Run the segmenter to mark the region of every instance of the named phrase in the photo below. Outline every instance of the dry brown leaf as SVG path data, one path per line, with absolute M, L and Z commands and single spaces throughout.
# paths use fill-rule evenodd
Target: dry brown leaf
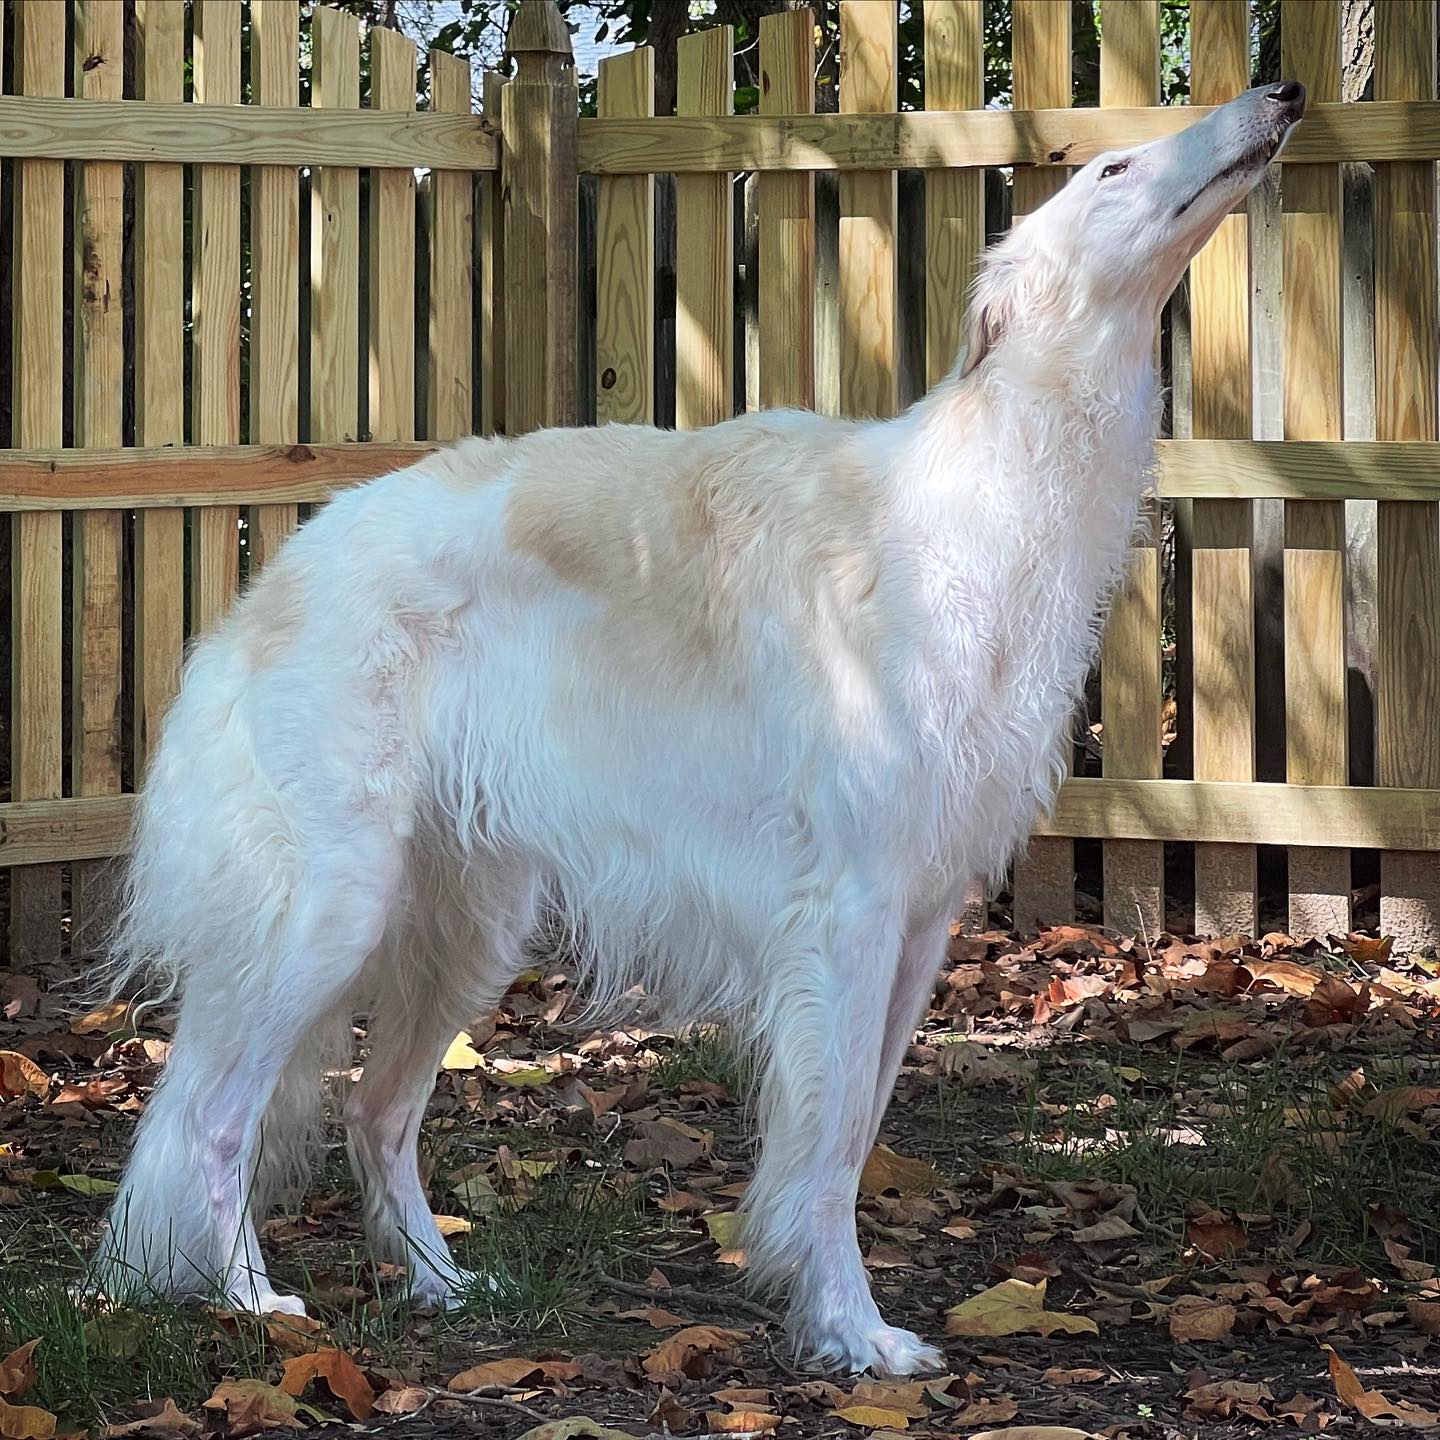
M 1394 944 L 1394 936 L 1386 936 L 1373 938 L 1360 934 L 1352 934 L 1339 941 L 1340 947 L 1361 965 L 1381 966 L 1389 962 Z
M 1362 1112 L 1366 1117 L 1393 1120 L 1407 1113 L 1440 1105 L 1440 1087 L 1404 1086 L 1383 1091 L 1371 1098 L 1363 1108 Z
M 1178 1342 L 1220 1340 L 1229 1335 L 1233 1329 L 1237 1318 L 1236 1308 L 1231 1304 L 1198 1296 L 1182 1296 L 1169 1307 L 1167 1318 L 1171 1337 Z
M 279 1348 L 288 1354 L 305 1354 L 318 1349 L 328 1337 L 324 1324 L 313 1317 L 292 1315 L 274 1312 L 264 1317 L 264 1328 L 268 1337 Z
M 863 1195 L 874 1197 L 892 1189 L 903 1195 L 922 1195 L 931 1193 L 938 1186 L 939 1176 L 933 1167 L 924 1161 L 899 1155 L 887 1146 L 877 1144 L 871 1151 L 860 1176 L 859 1189 Z
M 1354 1371 L 1334 1350 L 1327 1346 L 1329 1353 L 1329 1369 L 1336 1393 L 1342 1403 L 1370 1420 L 1386 1419 L 1417 1427 L 1440 1424 L 1440 1416 L 1407 1402 L 1390 1402 L 1379 1391 L 1366 1391 Z
M 634 1440 L 627 1432 L 602 1426 L 588 1416 L 578 1415 L 545 1422 L 522 1433 L 516 1440 L 581 1440 L 582 1436 L 589 1440 Z
M 987 1423 L 1002 1423 L 1011 1419 L 1018 1413 L 1018 1404 L 1008 1396 L 975 1400 L 962 1408 L 954 1416 L 954 1424 L 964 1426 Z
M 1038 1425 L 1014 1427 L 978 1432 L 967 1440 L 1099 1440 L 1095 1432 L 1084 1431 L 1072 1427 Z
M 223 1381 L 203 1406 L 209 1410 L 223 1412 L 226 1419 L 228 1436 L 237 1437 L 274 1429 L 304 1429 L 304 1425 L 297 1415 L 297 1400 L 276 1387 L 255 1378 Z
M 646 1375 L 653 1380 L 679 1375 L 692 1379 L 703 1378 L 711 1371 L 714 1357 L 729 1359 L 736 1356 L 739 1346 L 746 1338 L 745 1332 L 709 1325 L 690 1326 L 667 1338 L 644 1356 L 642 1362 Z
M 706 1414 L 707 1429 L 712 1433 L 768 1433 L 777 1429 L 781 1423 L 781 1417 L 775 1413 L 750 1411 L 713 1411 Z
M 927 1398 L 930 1382 L 920 1381 L 860 1380 L 855 1384 L 847 1402 L 849 1406 L 863 1405 L 896 1411 L 911 1419 L 923 1418 L 930 1413 Z
M 40 1342 L 38 1336 L 13 1351 L 0 1362 L 0 1397 L 17 1398 L 27 1392 L 36 1382 L 37 1372 L 32 1359 L 33 1353 Z
M 1105 1243 L 1137 1236 L 1139 1232 L 1122 1217 L 1118 1215 L 1108 1215 L 1091 1225 L 1073 1231 L 1071 1237 L 1077 1244 L 1086 1245 Z
M 745 1409 L 761 1411 L 768 1410 L 774 1403 L 774 1393 L 767 1388 L 757 1387 L 725 1387 L 712 1392 L 711 1398 L 735 1409 Z
M 1431 1337 L 1440 1336 L 1440 1303 L 1412 1299 L 1407 1302 L 1407 1314 L 1411 1322 L 1420 1333 Z
M 0 1397 L 0 1435 L 7 1440 L 49 1440 L 56 1433 L 57 1417 L 51 1412 L 36 1406 L 14 1405 Z
M 48 1092 L 50 1081 L 45 1071 L 27 1056 L 15 1051 L 0 1050 L 0 1098 L 18 1098 L 28 1094 L 43 1098 Z
M 662 1434 L 684 1433 L 692 1427 L 694 1418 L 693 1412 L 686 1408 L 667 1387 L 662 1387 L 660 1394 L 647 1418 L 653 1430 Z
M 450 1392 L 463 1393 L 496 1386 L 505 1387 L 518 1386 L 544 1374 L 540 1363 L 534 1360 L 512 1357 L 485 1362 L 455 1375 L 445 1386 Z
M 128 1017 L 129 1005 L 127 1001 L 116 1001 L 101 1006 L 82 1017 L 78 1017 L 70 1023 L 70 1032 L 76 1035 L 105 1034 L 125 1028 Z
M 1051 1334 L 1056 1331 L 1098 1334 L 1098 1325 L 1087 1317 L 1047 1311 L 1043 1307 L 1047 1283 L 1044 1279 L 1035 1284 L 1011 1278 L 947 1310 L 946 1333 L 954 1335 L 977 1337 L 995 1337 L 1023 1333 Z
M 415 1413 L 425 1407 L 430 1399 L 430 1392 L 422 1387 L 409 1385 L 385 1391 L 376 1398 L 374 1408 L 377 1413 L 392 1415 Z
M 100 1440 L 118 1440 L 130 1436 L 190 1436 L 198 1434 L 201 1429 L 200 1424 L 178 1409 L 173 1399 L 168 1397 L 161 1402 L 161 1408 L 154 1413 L 132 1421 L 108 1426 L 100 1431 Z
M 374 1403 L 374 1390 L 351 1356 L 342 1350 L 327 1348 L 285 1360 L 280 1388 L 292 1396 L 300 1396 L 314 1380 L 323 1380 L 332 1395 L 343 1404 L 354 1420 L 364 1421 L 372 1414 Z
M 1245 1228 L 1237 1222 L 1213 1214 L 1191 1220 L 1187 1231 L 1189 1242 L 1208 1257 L 1216 1259 L 1230 1258 L 1247 1248 L 1248 1238 Z
M 622 1157 L 626 1163 L 644 1168 L 666 1165 L 680 1169 L 693 1164 L 709 1149 L 705 1133 L 671 1119 L 664 1118 L 657 1120 L 644 1120 L 636 1123 L 632 1137 L 623 1148 Z
M 1104 1380 L 1105 1372 L 1098 1369 L 1084 1367 L 1069 1369 L 1058 1367 L 1051 1367 L 1044 1372 L 1043 1379 L 1048 1383 L 1059 1386 L 1067 1386 L 1073 1384 L 1091 1383 Z

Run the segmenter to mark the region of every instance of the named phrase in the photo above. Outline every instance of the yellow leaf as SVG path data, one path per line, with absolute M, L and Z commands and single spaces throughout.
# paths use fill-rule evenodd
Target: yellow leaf
M 448 1239 L 452 1236 L 470 1234 L 473 1229 L 472 1222 L 462 1217 L 446 1215 L 433 1215 L 433 1219 L 441 1236 Z
M 701 1216 L 711 1239 L 722 1249 L 733 1249 L 741 1243 L 741 1234 L 743 1227 L 743 1218 L 739 1211 L 728 1211 L 724 1212 L 710 1211 Z
M 885 1145 L 875 1145 L 867 1159 L 860 1178 L 859 1187 L 862 1194 L 875 1197 L 887 1190 L 895 1190 L 904 1195 L 921 1195 L 931 1193 L 939 1184 L 939 1176 L 932 1166 L 922 1160 L 901 1156 Z
M 975 1337 L 997 1337 L 1022 1333 L 1035 1333 L 1047 1336 L 1054 1332 L 1099 1334 L 1095 1321 L 1086 1317 L 1045 1311 L 1043 1307 L 1047 1284 L 1043 1279 L 1035 1284 L 1011 1278 L 947 1310 L 947 1334 Z
M 58 1185 L 82 1196 L 99 1196 L 115 1194 L 120 1186 L 115 1182 L 89 1176 L 61 1174 L 56 1177 Z
M 49 1440 L 55 1433 L 58 1419 L 53 1413 L 35 1406 L 12 1405 L 0 1397 L 0 1435 L 7 1440 Z
M 492 1077 L 503 1084 L 515 1087 L 536 1087 L 550 1084 L 557 1078 L 555 1074 L 541 1067 L 530 1066 L 506 1072 L 498 1072 Z
M 475 1174 L 467 1177 L 451 1186 L 452 1192 L 471 1213 L 477 1215 L 491 1215 L 499 1210 L 499 1197 L 491 1181 L 485 1175 Z
M 74 1020 L 70 1026 L 71 1033 L 78 1035 L 85 1035 L 97 1033 L 105 1034 L 126 1028 L 129 1006 L 126 1001 L 115 1001 Z
M 776 1430 L 781 1423 L 781 1416 L 772 1413 L 742 1410 L 728 1412 L 718 1411 L 706 1412 L 707 1431 L 712 1434 L 723 1433 L 741 1433 L 745 1434 L 766 1433 Z
M 441 1061 L 441 1069 L 448 1071 L 469 1071 L 479 1068 L 483 1062 L 482 1055 L 471 1046 L 471 1037 L 468 1032 L 460 1031 L 450 1045 Z
M 855 1404 L 833 1411 L 834 1415 L 850 1424 L 867 1429 L 881 1429 L 906 1430 L 910 1420 L 901 1410 L 889 1409 L 873 1405 Z

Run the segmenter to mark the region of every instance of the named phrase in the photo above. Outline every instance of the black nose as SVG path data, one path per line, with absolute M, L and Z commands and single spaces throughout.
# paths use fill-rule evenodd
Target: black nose
M 1293 105 L 1303 105 L 1306 93 L 1303 85 L 1296 81 L 1291 80 L 1282 82 L 1267 91 L 1267 98 L 1280 104 Z

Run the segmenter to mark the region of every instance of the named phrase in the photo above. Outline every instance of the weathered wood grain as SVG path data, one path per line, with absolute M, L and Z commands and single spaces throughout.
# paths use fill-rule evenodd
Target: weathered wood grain
M 430 439 L 449 440 L 467 434 L 473 429 L 472 276 L 474 209 L 474 176 L 437 171 L 428 180 L 431 282 L 429 292 L 428 336 L 427 433 Z M 469 113 L 472 103 L 470 64 L 464 59 L 434 50 L 429 54 L 431 109 L 441 113 Z M 529 183 L 516 174 L 514 188 Z M 543 332 L 532 343 L 546 344 Z

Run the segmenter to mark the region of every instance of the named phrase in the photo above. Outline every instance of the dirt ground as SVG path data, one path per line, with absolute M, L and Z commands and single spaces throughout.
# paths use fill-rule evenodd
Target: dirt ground
M 803 1374 L 791 1362 L 773 1300 L 749 1293 L 736 1209 L 751 1169 L 754 1072 L 720 1029 L 674 1034 L 586 1023 L 566 973 L 537 968 L 450 1047 L 421 1145 L 434 1208 L 462 1260 L 488 1277 L 461 1311 L 437 1316 L 400 1300 L 401 1275 L 367 1257 L 339 1131 L 332 1133 L 308 1193 L 263 1226 L 273 1274 L 308 1298 L 309 1322 L 257 1321 L 198 1306 L 113 1311 L 74 1289 L 135 1122 L 167 1049 L 165 1025 L 115 1009 L 77 1017 L 43 978 L 0 975 L 0 1358 L 0 1435 L 230 1434 L 381 1424 L 396 1437 L 602 1434 L 938 1435 L 1235 1437 L 1440 1427 L 1440 1193 L 1434 1131 L 1440 1123 L 1437 971 L 1360 934 L 1297 947 L 1281 935 L 1254 944 L 1115 941 L 1096 929 L 1064 927 L 1027 944 L 1001 931 L 957 937 L 862 1183 L 859 1233 L 882 1310 L 941 1345 L 948 1373 L 907 1382 Z

